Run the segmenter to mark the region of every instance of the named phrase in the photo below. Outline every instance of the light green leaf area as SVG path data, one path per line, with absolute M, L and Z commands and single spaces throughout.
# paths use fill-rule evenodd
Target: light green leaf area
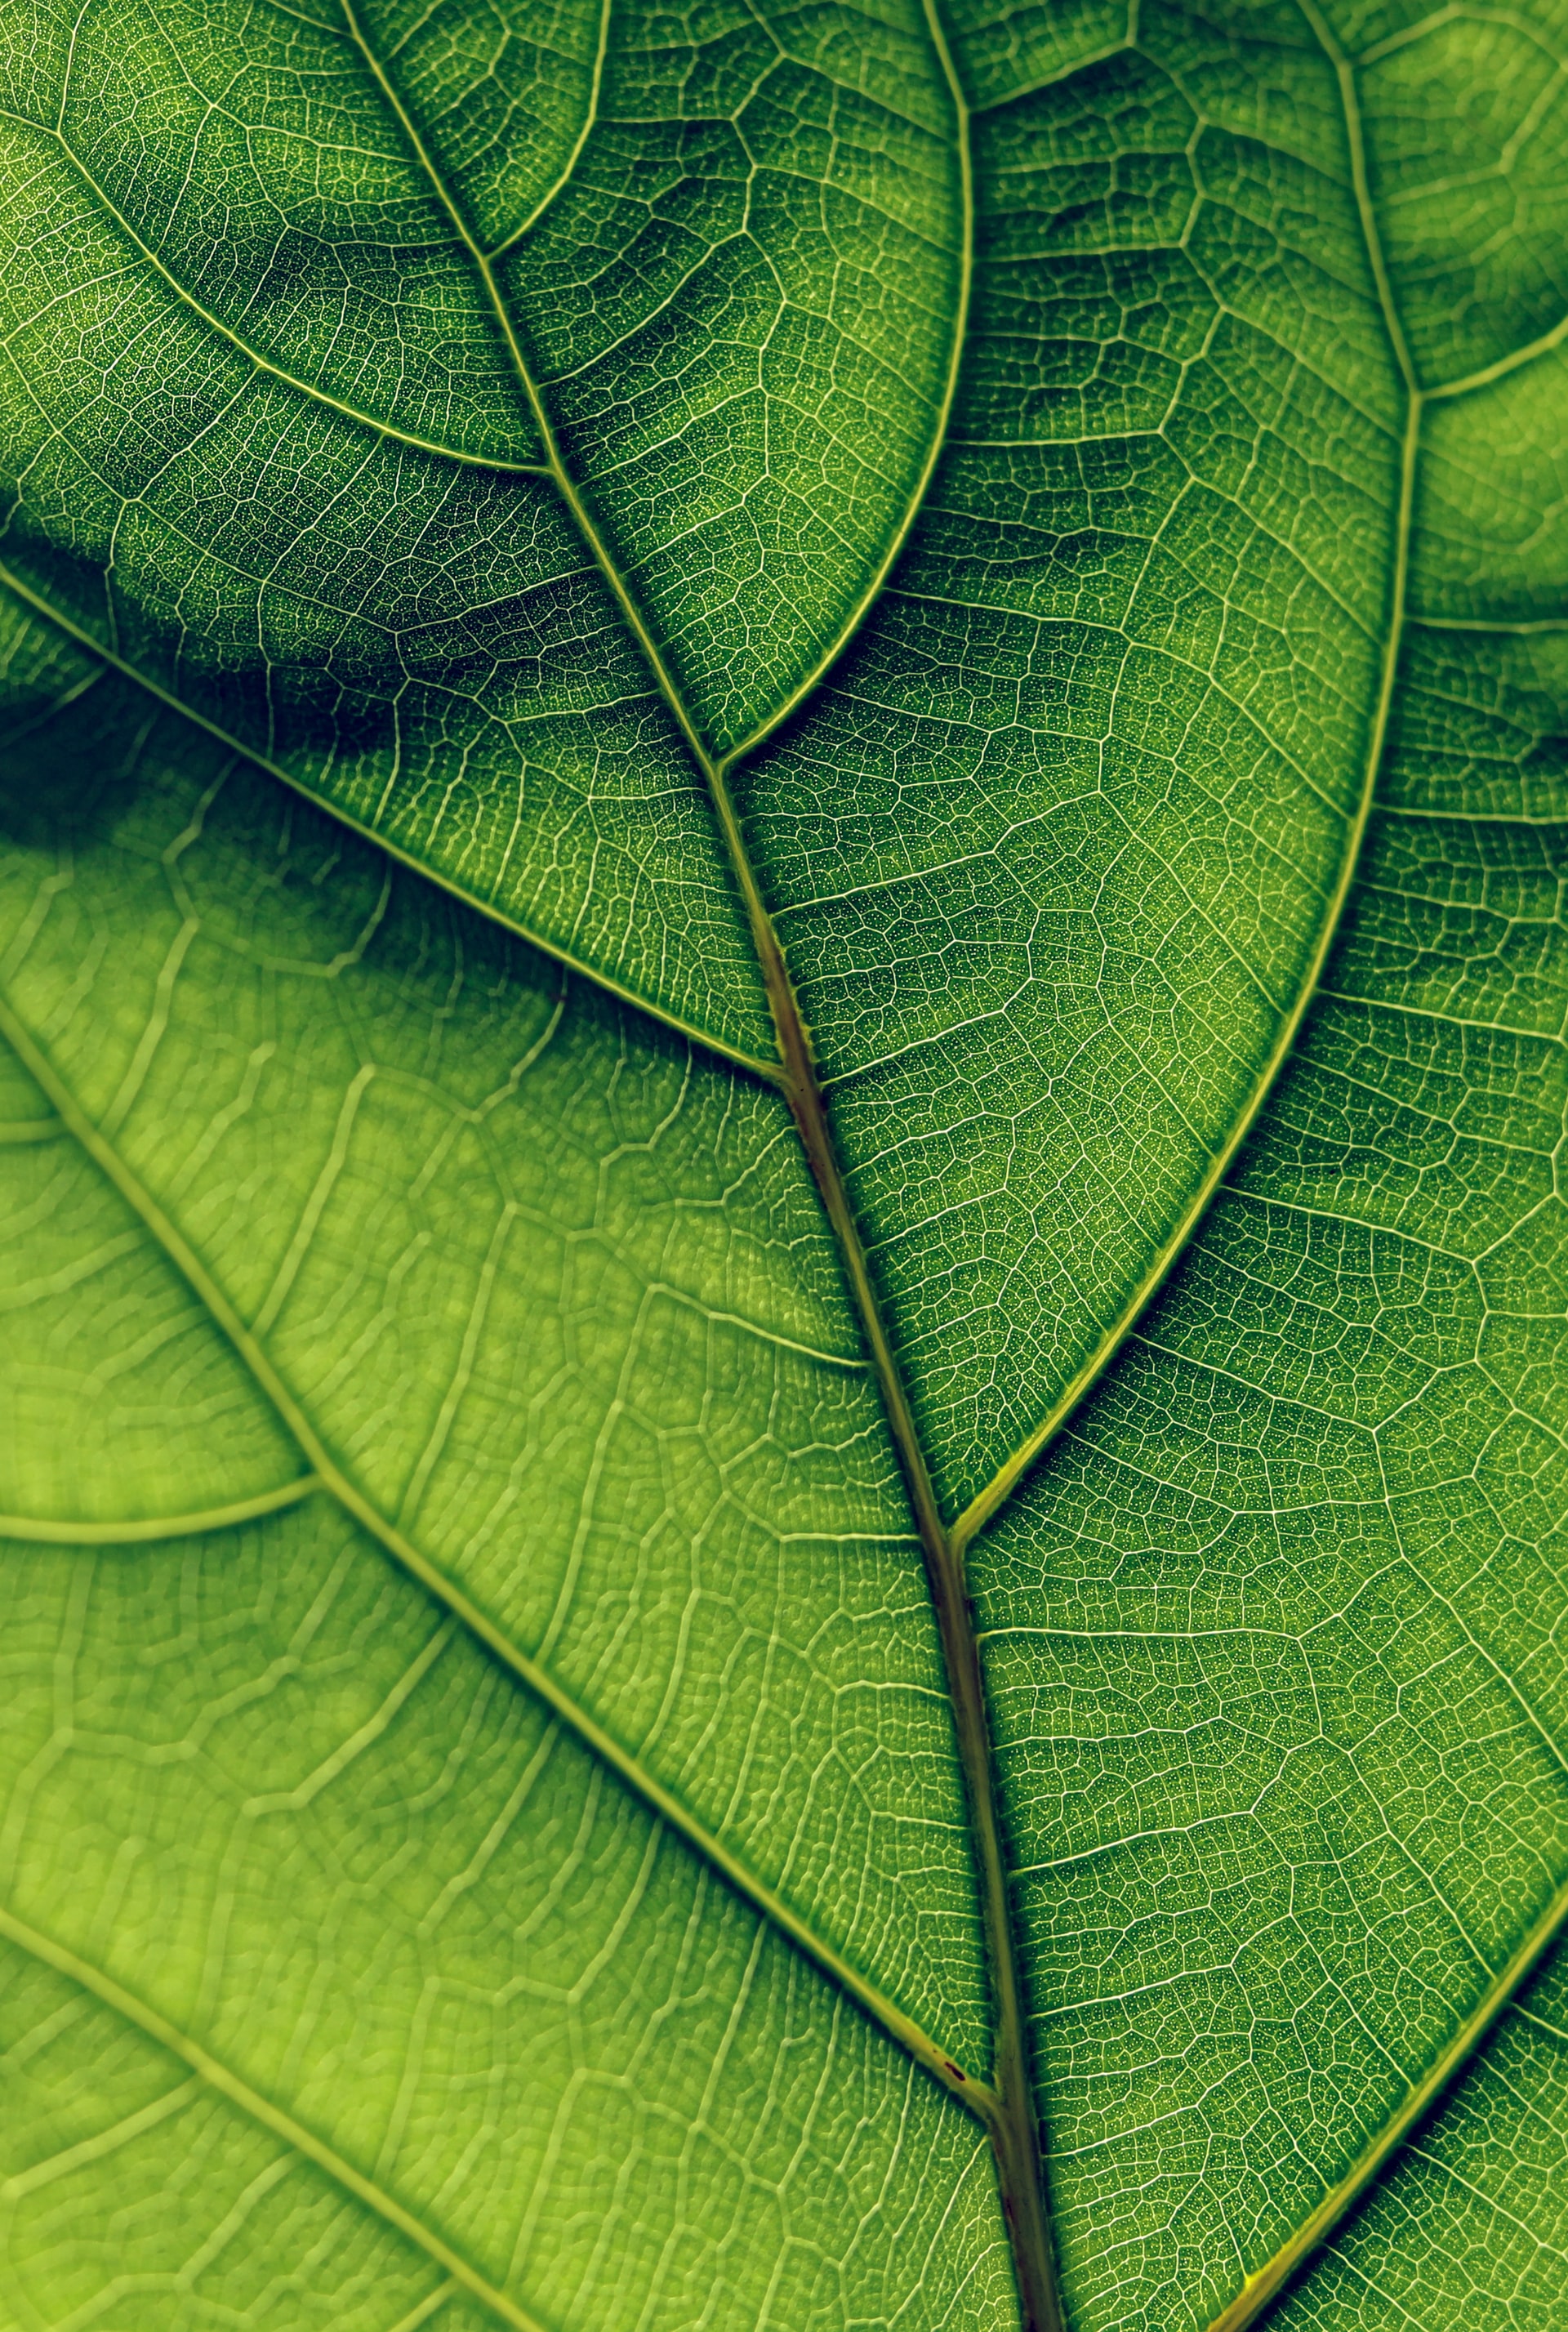
M 1568 11 L 1401 5 L 595 5 L 491 0 L 17 0 L 0 27 L 0 2329 L 550 2332 L 1559 2332 L 1568 2273 L 1568 1591 L 1563 1558 L 1568 626 Z
M 947 2278 L 946 2321 L 1003 2309 L 1009 2275 L 982 2133 L 507 1670 L 506 1647 L 547 1662 L 554 1685 L 907 2012 L 983 2063 L 983 1999 L 961 1803 L 932 1626 L 885 1438 L 782 1104 L 564 979 L 109 676 L 45 722 L 53 782 L 9 802 L 4 914 L 9 1088 L 5 1228 L 8 1579 L 5 1882 L 1 1910 L 91 1965 L 311 2132 L 539 2322 L 751 2321 L 770 2292 L 780 2323 L 890 2322 Z M 433 2261 L 349 2210 L 365 2297 L 339 2285 L 340 2197 L 293 2161 L 285 2133 L 199 2136 L 138 2118 L 172 2089 L 170 2066 L 139 2045 L 80 2136 L 119 2193 L 148 2192 L 147 2292 L 244 2313 L 285 2256 L 323 2320 L 392 2326 Z M 130 2270 L 90 2246 L 57 2285 L 51 2213 L 83 2208 L 49 2175 L 16 2199 L 0 2302 L 54 2321 Z M 234 2168 L 197 2232 L 167 2161 L 203 2146 Z M 483 1607 L 490 1647 L 454 1618 L 446 1580 Z M 81 1109 L 105 1145 L 95 1159 L 59 1120 Z M 186 1241 L 202 1257 L 208 1300 L 178 1266 Z M 45 1045 L 44 1094 L 20 1058 Z

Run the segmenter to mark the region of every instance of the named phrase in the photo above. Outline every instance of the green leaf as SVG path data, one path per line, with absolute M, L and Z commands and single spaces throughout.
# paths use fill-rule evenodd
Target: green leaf
M 705 2327 L 1335 2332 L 1553 2332 L 1568 2265 L 1568 2016 L 1554 1943 L 1568 1907 L 1563 848 L 1568 686 L 1562 168 L 1568 10 L 1262 5 L 517 5 L 517 0 L 17 0 L 0 25 L 0 1521 L 9 1590 L 0 1729 L 0 2327 L 191 2332 L 243 2319 L 350 2332 L 663 2332 Z

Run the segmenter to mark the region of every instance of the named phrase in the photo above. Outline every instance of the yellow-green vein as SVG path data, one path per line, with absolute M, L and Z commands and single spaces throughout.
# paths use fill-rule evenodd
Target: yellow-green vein
M 540 2323 L 476 2270 L 442 2238 L 309 2128 L 270 2100 L 166 2018 L 109 1975 L 18 1916 L 9 1907 L 0 1906 L 0 1935 L 87 1992 L 187 2066 L 198 2079 L 234 2105 L 434 2260 L 452 2280 L 516 2332 L 545 2332 Z
M 957 293 L 947 368 L 932 429 L 928 449 L 902 517 L 865 587 L 838 631 L 808 673 L 767 717 L 723 756 L 721 767 L 725 773 L 760 748 L 815 691 L 864 624 L 905 546 L 929 490 L 946 440 L 964 354 L 974 268 L 974 192 L 970 109 L 957 72 L 935 0 L 923 0 L 925 19 L 953 109 L 960 176 L 961 233 Z
M 1207 2332 L 1246 2332 L 1313 2251 L 1332 2233 L 1470 2058 L 1568 1921 L 1568 1884 L 1558 1888 L 1503 1967 L 1495 1975 L 1440 2053 L 1340 2180 L 1328 2191 L 1288 2241 L 1247 2279 L 1234 2299 L 1210 2324 Z
M 1251 1131 L 1296 1043 L 1324 970 L 1359 863 L 1384 750 L 1405 626 L 1415 486 L 1423 406 L 1391 288 L 1367 188 L 1358 119 L 1348 130 L 1358 205 L 1390 342 L 1406 390 L 1390 591 L 1378 686 L 1357 801 L 1347 825 L 1339 867 L 1290 1012 L 1285 1016 L 1246 1101 L 1169 1237 L 1155 1253 L 1122 1310 L 1033 1431 L 1020 1443 L 952 1524 L 951 1537 L 961 1553 L 998 1512 L 1097 1383 L 1186 1249 Z
M 325 1487 L 319 1475 L 304 1474 L 270 1491 L 217 1507 L 182 1514 L 107 1521 L 65 1520 L 0 1514 L 0 1538 L 46 1544 L 104 1547 L 148 1544 L 219 1532 L 286 1510 Z
M 581 127 L 559 174 L 519 225 L 486 255 L 491 263 L 503 256 L 534 227 L 569 183 L 597 121 L 607 52 L 613 0 L 601 0 L 598 32 L 588 100 Z
M 1468 375 L 1428 389 L 1425 393 L 1429 401 L 1457 399 L 1487 387 L 1562 346 L 1568 338 L 1568 315 L 1558 324 L 1532 341 Z

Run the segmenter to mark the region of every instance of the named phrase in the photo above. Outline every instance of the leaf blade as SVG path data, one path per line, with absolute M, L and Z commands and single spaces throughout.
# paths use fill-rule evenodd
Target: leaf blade
M 1434 2099 L 1446 2175 L 1515 2193 L 1492 2070 L 1519 2044 L 1509 2013 L 1445 2102 L 1439 2095 L 1511 1993 L 1562 1902 L 1554 1324 L 1561 1302 L 1543 1163 L 1555 1138 L 1552 1047 L 1562 1043 L 1554 918 L 1561 693 L 1555 417 L 1563 327 L 1551 311 L 1551 8 L 1472 41 L 1444 14 L 1147 9 L 958 13 L 954 47 L 983 106 L 984 244 L 962 417 L 889 595 L 869 527 L 848 623 L 814 581 L 781 664 L 680 633 L 685 512 L 671 505 L 634 548 L 681 587 L 646 616 L 612 535 L 616 401 L 556 406 L 588 492 L 559 464 L 568 502 L 665 700 L 634 655 L 536 693 L 521 819 L 504 756 L 533 684 L 496 663 L 518 609 L 597 655 L 592 572 L 551 550 L 543 504 L 312 400 L 297 383 L 235 383 L 230 409 L 202 408 L 202 459 L 292 461 L 281 582 L 206 510 L 193 534 L 78 367 L 76 416 L 29 386 L 62 286 L 33 270 L 8 545 L 34 602 L 363 823 L 406 819 L 403 852 L 789 1093 L 812 1068 L 792 997 L 770 1066 L 748 913 L 777 1001 L 793 971 L 827 1080 L 874 1345 L 884 1301 L 951 1513 L 920 1510 L 942 1579 L 972 1539 L 1074 2327 L 1248 2322 L 1324 2235 L 1280 2318 L 1394 2324 L 1408 2301 L 1368 2275 L 1423 2157 L 1390 2151 Z M 464 969 L 434 1008 L 443 941 L 387 954 L 391 889 L 326 960 L 298 945 L 300 851 L 227 806 L 264 797 L 242 771 L 186 799 L 178 830 L 158 823 L 208 749 L 139 717 L 142 810 L 21 836 L 12 970 L 92 1097 L 89 1129 L 116 1172 L 119 1143 L 322 1420 L 306 1442 L 340 1503 L 746 1898 L 897 2032 L 881 1985 L 984 2040 L 987 2016 L 951 1747 L 925 1724 L 941 1683 L 913 1601 L 909 1517 L 778 1097 L 674 1056 L 599 1008 L 546 1016 L 486 1098 L 454 1103 L 452 1039 L 543 992 L 452 923 Z M 1009 863 L 974 781 L 1006 736 L 1043 766 L 1075 750 L 1088 647 L 1023 702 L 1114 576 L 1091 525 L 1018 553 L 1017 505 L 1100 457 L 1126 473 L 1082 497 L 1143 547 L 1133 595 L 1110 609 L 1132 653 L 1109 692 L 1146 725 L 1171 714 L 1173 779 L 1123 788 L 1122 874 L 1089 851 L 1066 892 L 1095 874 L 1112 933 L 1177 988 L 1198 961 L 1214 994 L 1186 1038 L 1084 1051 L 1085 1107 L 1057 1148 L 1028 1149 L 1018 1190 L 1080 1217 L 1076 1312 L 1056 1304 L 1038 1222 L 999 1242 L 995 1190 L 970 1190 L 1066 1071 L 1049 1054 L 1102 991 L 1070 946 L 1042 939 L 1071 804 L 1026 802 L 1046 850 Z M 139 1454 L 130 1544 L 178 1524 L 188 1578 L 206 1523 L 282 1544 L 311 1504 L 238 1438 L 243 1479 L 163 1496 L 177 1447 L 210 1470 L 175 1311 L 154 1309 L 139 1355 L 115 1329 L 91 1361 L 72 1324 L 11 1371 L 41 1426 L 31 1561 L 75 1564 L 71 1598 L 125 1500 L 102 1463 L 112 1444 Z M 593 44 L 587 18 L 522 141 L 540 234 L 513 239 L 510 282 L 572 237 L 639 148 L 627 74 L 682 68 L 663 123 L 751 24 Z M 78 1114 L 41 1054 L 0 1093 L 0 1168 L 54 1207 L 64 1271 L 9 1290 L 17 1317 L 81 1316 L 136 1266 L 135 1235 L 84 1243 L 59 1143 Z M 362 20 L 416 63 L 405 124 L 483 282 L 494 273 L 472 203 L 517 214 L 521 184 L 487 177 L 485 74 L 376 6 Z M 533 559 L 491 606 L 446 552 L 367 616 L 342 581 L 381 554 L 366 533 L 333 535 L 344 492 L 393 479 L 418 540 L 531 526 Z M 18 769 L 129 704 L 116 684 L 22 628 L 0 645 L 21 678 Z M 432 1636 L 312 1771 L 263 1796 L 301 1820 L 417 1706 L 445 1646 Z M 1239 1153 L 1246 1118 L 1288 1047 L 1328 944 L 1359 817 L 1357 776 L 1394 750 L 1333 970 L 1284 1081 Z M 551 855 L 573 832 L 572 787 L 619 719 L 626 764 L 667 779 L 652 810 L 595 800 L 587 851 Z M 766 35 L 803 89 L 832 82 L 846 11 L 780 18 Z M 831 2319 L 963 2304 L 899 2281 L 884 2244 L 870 2284 L 810 2287 Z M 339 712 L 356 656 L 400 741 L 378 765 Z M 938 1092 L 976 1027 L 999 1104 L 966 1118 Z M 1222 1180 L 1219 1205 L 1082 1415 L 1076 1403 Z M 378 2065 L 330 2100 L 400 2159 Z M 255 978 L 291 999 L 292 1142 Z M 840 2058 L 820 2052 L 832 1998 L 787 1977 L 808 2010 L 818 2098 L 844 2102 Z M 454 641 L 492 625 L 463 709 L 430 716 Z M 1137 534 L 1138 460 L 1175 458 L 1190 483 Z M 1107 1161 L 1118 1219 L 1096 1233 L 1063 1161 Z M 53 1458 L 83 1387 L 97 1502 Z M 1116 1110 L 1145 1078 L 1142 1156 L 1119 1155 Z M 614 2219 L 657 2310 L 686 2303 Z M 228 720 L 253 607 L 263 682 Z M 1467 2099 L 1490 2099 L 1486 2159 L 1465 2171 Z M 926 788 L 956 772 L 971 789 L 934 835 Z M 888 1403 L 918 1481 L 926 1475 L 895 1369 Z M 973 2158 L 932 2174 L 951 2231 Z M 167 1450 L 116 1386 L 157 1388 Z M 729 824 L 724 756 L 760 743 Z M 458 2306 L 441 2284 L 408 2292 L 403 2324 Z M 431 613 L 457 629 L 418 668 L 408 645 Z M 491 306 L 528 386 L 530 324 Z M 1204 792 L 1218 755 L 1251 739 L 1226 793 Z M 1004 753 L 990 805 L 1019 812 L 1018 769 Z M 431 810 L 455 753 L 482 781 Z M 711 2247 L 700 2280 L 746 2318 Z M 617 364 L 648 320 L 632 282 Z M 1168 876 L 1190 920 L 1143 912 Z M 345 910 L 370 862 L 332 861 Z M 1009 949 L 1046 995 L 1032 1025 Z M 1333 2231 L 1364 2179 L 1378 2191 L 1353 2227 Z M 91 287 L 68 276 L 59 313 L 79 320 Z M 1182 1625 L 1151 1625 L 1160 1595 L 1187 1599 Z M 1414 626 L 1400 639 L 1413 518 Z M 580 2251 L 564 2221 L 543 2276 Z

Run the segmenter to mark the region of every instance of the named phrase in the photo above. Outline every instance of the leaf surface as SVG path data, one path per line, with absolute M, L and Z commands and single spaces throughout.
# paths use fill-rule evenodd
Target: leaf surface
M 114 5 L 33 2 L 0 30 L 3 855 L 0 859 L 3 1533 L 12 1570 L 0 1913 L 2 2324 L 197 2327 L 241 2317 L 392 2332 L 682 2326 L 1202 2327 L 1552 2325 L 1565 2203 L 1557 1931 L 1568 1905 L 1562 1577 L 1563 654 L 1560 10 L 739 8 Z

